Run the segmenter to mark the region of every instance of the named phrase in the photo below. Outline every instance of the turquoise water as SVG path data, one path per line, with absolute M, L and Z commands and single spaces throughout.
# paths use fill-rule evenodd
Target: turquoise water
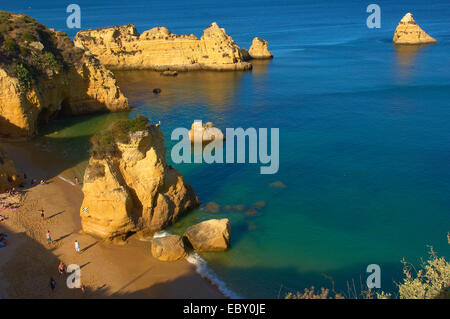
M 332 286 L 327 276 L 332 277 L 338 290 L 347 292 L 347 281 L 354 281 L 357 290 L 365 280 L 367 264 L 381 265 L 383 290 L 395 290 L 393 281 L 401 278 L 401 258 L 417 263 L 421 256 L 426 256 L 427 245 L 433 245 L 441 255 L 449 256 L 446 234 L 450 229 L 450 129 L 450 3 L 446 1 L 378 1 L 382 11 L 382 29 L 371 30 L 366 27 L 366 3 L 348 0 L 317 3 L 313 1 L 228 1 L 224 4 L 202 1 L 191 2 L 175 1 L 164 2 L 136 1 L 132 4 L 111 0 L 95 2 L 81 1 L 83 29 L 135 22 L 139 32 L 157 25 L 165 25 L 175 33 L 197 33 L 216 20 L 241 47 L 248 47 L 255 35 L 267 40 L 275 57 L 272 61 L 256 63 L 251 73 L 189 73 L 170 79 L 153 72 L 116 72 L 120 85 L 134 108 L 129 116 L 144 113 L 156 121 L 161 120 L 169 151 L 174 142 L 169 137 L 175 127 L 189 127 L 194 119 L 212 121 L 219 127 L 280 127 L 280 169 L 277 175 L 259 175 L 259 165 L 225 164 L 186 164 L 174 165 L 194 188 L 203 204 L 213 201 L 221 205 L 221 211 L 215 214 L 206 213 L 203 206 L 176 223 L 169 231 L 181 232 L 192 222 L 209 218 L 228 217 L 232 224 L 232 248 L 227 252 L 201 255 L 228 287 L 242 296 L 275 298 L 289 291 L 312 286 Z M 85 158 L 88 136 L 122 114 L 55 121 L 50 129 L 59 131 L 47 136 L 70 144 L 79 151 L 80 161 Z M 413 12 L 418 23 L 430 34 L 439 40 L 438 44 L 417 48 L 398 49 L 391 44 L 394 28 L 407 11 Z M 2 9 L 30 14 L 41 22 L 74 35 L 73 30 L 66 30 L 64 3 L 17 1 L 2 5 Z M 266 202 L 254 215 L 245 214 L 256 202 Z M 224 210 L 225 205 L 245 205 L 244 210 Z M 162 95 L 154 96 L 150 91 L 157 86 L 162 89 Z M 272 187 L 273 182 L 282 182 L 286 187 Z

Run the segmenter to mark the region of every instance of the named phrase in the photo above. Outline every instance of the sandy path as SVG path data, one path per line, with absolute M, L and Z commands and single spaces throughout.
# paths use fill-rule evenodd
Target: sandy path
M 104 298 L 109 297 L 130 298 L 224 298 L 220 292 L 195 272 L 195 268 L 185 260 L 167 263 L 158 261 L 151 256 L 149 244 L 132 238 L 126 246 L 112 246 L 80 232 L 81 228 L 79 212 L 83 196 L 80 186 L 74 186 L 58 178 L 58 174 L 64 171 L 63 163 L 56 155 L 40 149 L 31 143 L 5 144 L 4 147 L 20 172 L 27 174 L 28 182 L 33 179 L 49 178 L 48 184 L 26 188 L 21 208 L 9 213 L 9 219 L 0 225 L 0 232 L 6 232 L 10 237 L 10 245 L 0 249 L 0 297 L 7 298 Z M 87 287 L 87 292 L 84 296 L 79 289 L 68 289 L 65 284 L 66 276 L 60 276 L 56 271 L 60 259 L 67 265 L 74 264 L 81 266 L 81 283 Z M 46 230 L 50 230 L 54 244 L 48 245 L 45 241 Z M 57 282 L 57 287 L 52 294 L 49 283 L 51 275 Z M 74 240 L 79 240 L 81 252 L 76 254 L 74 247 Z M 39 209 L 45 209 L 45 219 L 40 218 Z

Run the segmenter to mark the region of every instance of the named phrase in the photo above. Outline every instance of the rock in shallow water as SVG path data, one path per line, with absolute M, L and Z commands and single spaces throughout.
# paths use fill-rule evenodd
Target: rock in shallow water
M 413 17 L 412 13 L 407 13 L 401 20 L 396 28 L 393 40 L 394 44 L 423 44 L 436 43 L 437 40 L 428 35 L 416 22 Z
M 231 225 L 228 219 L 211 219 L 192 226 L 187 229 L 184 235 L 190 243 L 195 250 L 200 252 L 215 251 L 224 251 L 229 248 L 230 240 Z

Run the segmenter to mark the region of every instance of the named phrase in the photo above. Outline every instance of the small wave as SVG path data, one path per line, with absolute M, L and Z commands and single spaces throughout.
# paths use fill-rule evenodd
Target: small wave
M 220 279 L 215 273 L 208 265 L 207 262 L 196 253 L 192 252 L 185 258 L 188 262 L 196 266 L 196 270 L 201 276 L 209 281 L 214 285 L 227 297 L 233 299 L 241 299 L 243 298 L 228 288 L 225 282 Z
M 227 297 L 233 299 L 241 299 L 243 298 L 228 288 L 225 282 L 220 279 L 215 273 L 208 265 L 206 261 L 199 255 L 195 252 L 191 252 L 186 258 L 187 261 L 192 264 L 195 265 L 197 273 L 217 287 L 221 293 L 222 293 Z M 162 231 L 156 232 L 152 238 L 146 238 L 140 238 L 141 241 L 149 241 L 153 238 L 158 238 L 165 237 L 172 234 L 164 230 Z
M 153 238 L 158 238 L 165 237 L 169 235 L 170 235 L 170 233 L 166 231 L 160 231 L 155 233 L 154 232 Z
M 73 186 L 75 186 L 75 183 L 68 179 L 60 175 L 58 175 L 58 179 L 59 178 L 64 181 L 72 185 Z

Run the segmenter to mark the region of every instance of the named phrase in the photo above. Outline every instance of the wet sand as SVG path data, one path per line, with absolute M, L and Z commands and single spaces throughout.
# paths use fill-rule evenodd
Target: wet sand
M 83 197 L 80 186 L 71 184 L 58 177 L 62 175 L 69 179 L 73 175 L 58 154 L 51 153 L 29 142 L 4 143 L 4 148 L 10 157 L 14 161 L 19 172 L 28 174 L 21 202 L 21 207 L 16 210 L 2 210 L 10 218 L 0 224 L 0 232 L 7 233 L 10 240 L 8 246 L 0 249 L 0 298 L 225 298 L 218 289 L 203 278 L 195 271 L 195 266 L 185 260 L 174 262 L 161 262 L 151 256 L 150 244 L 132 237 L 126 246 L 115 246 L 82 233 L 79 212 Z M 57 270 L 60 259 L 65 265 L 76 264 L 81 267 L 81 282 L 86 288 L 86 294 L 82 294 L 81 289 L 69 289 L 66 285 L 67 275 L 59 275 Z M 31 179 L 39 180 L 43 178 L 48 179 L 48 183 L 44 185 L 30 186 Z M 54 241 L 50 245 L 46 243 L 45 234 L 49 230 Z M 51 291 L 49 284 L 50 277 L 54 278 L 57 283 L 55 291 Z M 80 243 L 81 253 L 75 252 L 74 245 L 75 239 Z M 42 208 L 45 212 L 44 220 L 39 214 Z

